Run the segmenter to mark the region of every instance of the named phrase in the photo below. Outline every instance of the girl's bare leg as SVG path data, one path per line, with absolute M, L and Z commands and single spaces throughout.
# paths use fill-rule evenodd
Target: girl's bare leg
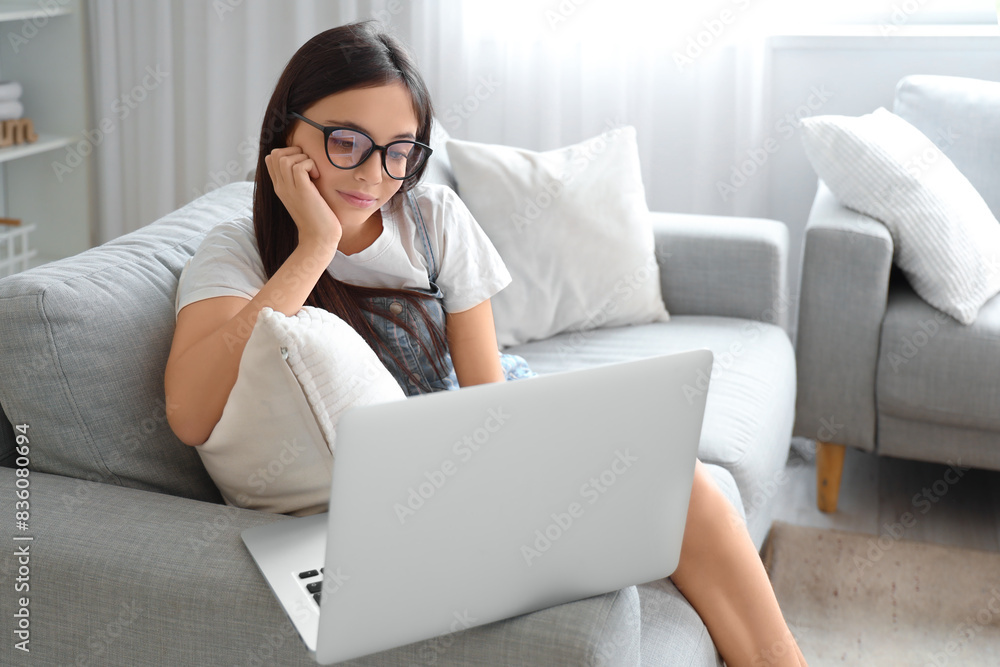
M 678 568 L 670 577 L 677 588 L 693 606 L 704 622 L 727 667 L 799 666 L 807 664 L 783 617 L 763 564 L 742 519 L 717 486 L 701 462 L 697 462 Z

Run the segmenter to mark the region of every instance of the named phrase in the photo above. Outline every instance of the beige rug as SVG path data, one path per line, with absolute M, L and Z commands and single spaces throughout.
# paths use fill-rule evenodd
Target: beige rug
M 761 552 L 785 618 L 811 667 L 828 665 L 975 666 L 1000 667 L 1000 554 L 896 539 L 886 531 L 879 536 L 797 526 L 776 521 Z

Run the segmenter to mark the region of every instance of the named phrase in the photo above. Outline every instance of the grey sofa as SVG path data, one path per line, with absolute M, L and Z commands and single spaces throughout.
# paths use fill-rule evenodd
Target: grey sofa
M 806 228 L 796 351 L 799 383 L 794 433 L 817 441 L 817 503 L 822 511 L 836 511 L 845 446 L 894 457 L 1000 470 L 1000 295 L 986 302 L 973 325 L 965 326 L 927 304 L 913 291 L 903 274 L 893 267 L 893 241 L 884 224 L 841 205 L 827 186 L 820 180 Z M 1000 217 L 1000 83 L 948 76 L 914 75 L 903 78 L 896 87 L 894 111 L 933 140 L 981 194 L 995 216 Z
M 10 548 L 13 533 L 34 538 L 30 543 L 30 659 L 36 664 L 193 665 L 315 665 L 239 539 L 242 529 L 288 517 L 225 506 L 195 452 L 173 436 L 165 417 L 163 374 L 174 326 L 174 296 L 179 273 L 209 228 L 235 211 L 251 205 L 252 183 L 238 182 L 213 191 L 141 229 L 83 253 L 0 280 L 0 462 L 0 492 L 8 509 L 17 487 L 13 424 L 28 424 L 30 519 L 27 531 L 15 531 L 10 510 L 2 522 L 6 547 L 0 557 L 1 614 L 12 628 L 17 596 L 10 595 L 19 563 Z M 541 373 L 704 346 L 715 352 L 700 453 L 723 490 L 745 517 L 758 549 L 767 533 L 790 442 L 796 386 L 794 353 L 787 334 L 786 228 L 775 221 L 653 213 L 665 303 L 673 317 L 671 322 L 567 334 L 513 348 Z M 722 663 L 701 619 L 667 578 L 478 627 L 351 661 L 350 665 L 565 665 L 718 665 Z M 0 664 L 14 664 L 26 657 L 8 639 L 0 647 Z M 436 164 L 430 178 L 447 178 L 448 164 Z

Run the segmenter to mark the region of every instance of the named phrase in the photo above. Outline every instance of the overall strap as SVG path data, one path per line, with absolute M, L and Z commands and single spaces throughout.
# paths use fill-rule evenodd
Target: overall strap
M 417 224 L 417 228 L 424 246 L 430 270 L 429 279 L 431 283 L 435 283 L 438 271 L 436 265 L 436 261 L 430 246 L 428 234 L 419 208 L 412 190 L 407 192 L 407 197 Z

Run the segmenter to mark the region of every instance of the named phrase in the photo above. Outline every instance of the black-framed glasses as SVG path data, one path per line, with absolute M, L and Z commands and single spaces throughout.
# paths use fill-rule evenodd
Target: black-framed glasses
M 291 116 L 299 119 L 324 132 L 326 154 L 332 165 L 343 170 L 356 168 L 365 162 L 376 149 L 381 152 L 383 168 L 388 176 L 396 180 L 404 180 L 415 175 L 434 151 L 428 146 L 419 142 L 407 140 L 393 141 L 383 146 L 377 145 L 369 135 L 357 129 L 333 126 L 323 126 L 295 112 L 291 112 Z

